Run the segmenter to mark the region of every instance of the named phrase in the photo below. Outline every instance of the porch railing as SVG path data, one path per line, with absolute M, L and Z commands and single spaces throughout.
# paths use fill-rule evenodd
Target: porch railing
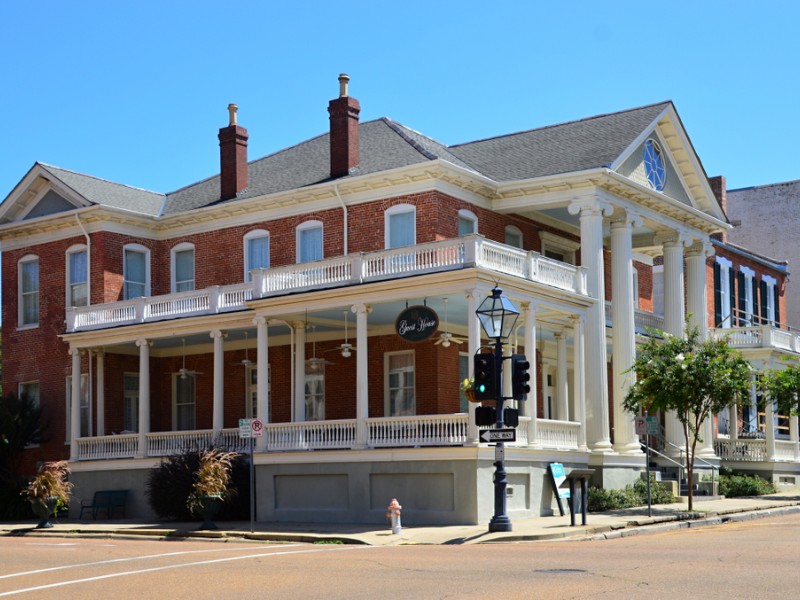
M 748 327 L 720 328 L 711 330 L 711 335 L 718 339 L 726 336 L 729 346 L 736 348 L 772 348 L 794 352 L 800 352 L 800 334 L 780 329 L 773 325 L 760 325 Z
M 715 454 L 723 460 L 734 461 L 763 461 L 767 460 L 767 443 L 765 439 L 738 439 L 734 440 L 719 438 L 714 441 L 714 446 Z
M 98 305 L 68 308 L 66 315 L 67 333 L 124 325 L 245 309 L 249 300 L 313 289 L 331 288 L 428 273 L 475 267 L 506 273 L 574 293 L 586 295 L 586 269 L 547 258 L 535 252 L 527 252 L 474 235 L 405 247 L 351 255 L 313 262 L 252 271 L 253 281 L 152 297 L 145 297 Z
M 239 428 L 223 429 L 216 441 L 212 430 L 157 432 L 146 434 L 146 452 L 139 454 L 138 434 L 128 434 L 78 438 L 78 460 L 96 460 L 134 458 L 138 456 L 159 457 L 220 445 L 231 451 L 246 452 L 249 442 L 239 438 Z M 468 415 L 464 413 L 443 415 L 426 415 L 402 417 L 370 418 L 366 420 L 367 448 L 462 446 L 468 441 Z M 353 449 L 357 447 L 357 420 L 340 420 L 266 424 L 263 428 L 267 452 L 318 450 Z M 580 423 L 537 419 L 537 441 L 542 447 L 563 450 L 578 450 Z M 529 419 L 522 417 L 517 432 L 517 441 L 512 445 L 525 447 L 528 443 L 527 424 Z

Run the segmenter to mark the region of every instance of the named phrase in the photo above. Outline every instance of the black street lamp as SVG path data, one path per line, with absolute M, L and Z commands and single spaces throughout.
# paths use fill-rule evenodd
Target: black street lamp
M 490 297 L 485 298 L 476 311 L 477 316 L 487 337 L 495 339 L 495 358 L 494 363 L 495 369 L 496 429 L 504 429 L 504 402 L 502 376 L 503 354 L 502 350 L 503 340 L 507 339 L 513 331 L 520 313 L 513 303 L 502 295 L 502 291 L 495 287 Z M 512 531 L 512 524 L 506 513 L 506 498 L 507 476 L 504 464 L 504 442 L 497 441 L 494 481 L 495 491 L 495 507 L 494 514 L 489 524 L 489 532 Z

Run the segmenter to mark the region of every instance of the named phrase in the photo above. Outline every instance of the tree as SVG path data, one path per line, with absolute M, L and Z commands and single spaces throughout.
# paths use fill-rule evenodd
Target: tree
M 682 426 L 685 442 L 685 465 L 688 481 L 688 509 L 693 509 L 693 470 L 697 443 L 702 441 L 701 428 L 705 420 L 734 403 L 739 403 L 748 396 L 752 377 L 752 368 L 738 351 L 732 350 L 725 339 L 701 340 L 696 326 L 687 325 L 685 335 L 682 339 L 663 332 L 663 340 L 653 335 L 645 342 L 629 372 L 635 373 L 636 379 L 624 400 L 624 409 L 637 415 L 642 411 L 674 411 Z
M 782 414 L 800 414 L 800 365 L 794 364 L 783 369 L 767 370 L 763 372 L 759 382 L 759 388 L 766 393 L 775 404 L 777 411 Z

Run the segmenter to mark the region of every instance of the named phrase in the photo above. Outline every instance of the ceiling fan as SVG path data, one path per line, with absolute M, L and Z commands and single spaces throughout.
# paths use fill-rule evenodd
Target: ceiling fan
M 460 344 L 466 341 L 465 339 L 457 337 L 448 331 L 449 327 L 448 328 L 447 306 L 448 298 L 443 298 L 445 313 L 444 326 L 444 330 L 435 342 L 436 345 L 440 345 L 445 348 L 449 347 L 453 343 Z
M 236 362 L 235 365 L 239 365 L 247 367 L 252 365 L 255 363 L 249 359 L 248 352 L 248 333 L 246 330 L 244 333 L 245 339 L 245 343 L 244 347 L 245 351 L 245 358 L 240 361 Z
M 316 356 L 316 346 L 315 335 L 316 325 L 311 325 L 312 333 L 312 357 L 305 361 L 311 371 L 320 371 L 326 365 L 331 365 L 335 363 Z
M 182 364 L 181 368 L 177 372 L 177 373 L 181 379 L 185 379 L 190 376 L 201 375 L 204 373 L 198 371 L 186 368 L 186 363 L 185 342 L 185 338 L 182 338 Z
M 348 310 L 343 311 L 344 315 L 344 342 L 340 344 L 338 349 L 336 348 L 327 351 L 327 352 L 334 351 L 340 351 L 341 355 L 345 358 L 349 358 L 352 354 L 352 352 L 356 351 L 357 349 L 353 344 L 349 343 L 348 332 Z

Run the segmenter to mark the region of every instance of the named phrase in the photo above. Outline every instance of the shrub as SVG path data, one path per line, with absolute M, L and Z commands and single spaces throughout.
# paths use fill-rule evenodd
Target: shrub
M 164 458 L 158 466 L 152 469 L 148 475 L 146 493 L 150 506 L 159 517 L 169 519 L 190 521 L 194 518 L 188 507 L 187 502 L 194 490 L 195 474 L 200 468 L 202 451 L 195 449 L 186 449 L 180 453 Z M 249 502 L 249 465 L 245 457 L 239 455 L 232 460 L 231 479 L 232 501 L 223 505 L 216 520 L 248 520 L 250 513 Z
M 619 490 L 590 487 L 588 491 L 588 511 L 593 512 L 600 512 L 630 508 L 647 504 L 647 484 L 645 479 L 640 479 L 635 481 L 633 485 L 628 485 L 624 490 Z M 651 504 L 666 504 L 676 502 L 677 498 L 663 485 L 655 481 L 654 476 L 651 474 Z
M 776 489 L 772 483 L 756 475 L 732 474 L 720 474 L 719 487 L 720 493 L 726 497 L 733 497 L 756 496 L 767 494 L 775 493 Z

